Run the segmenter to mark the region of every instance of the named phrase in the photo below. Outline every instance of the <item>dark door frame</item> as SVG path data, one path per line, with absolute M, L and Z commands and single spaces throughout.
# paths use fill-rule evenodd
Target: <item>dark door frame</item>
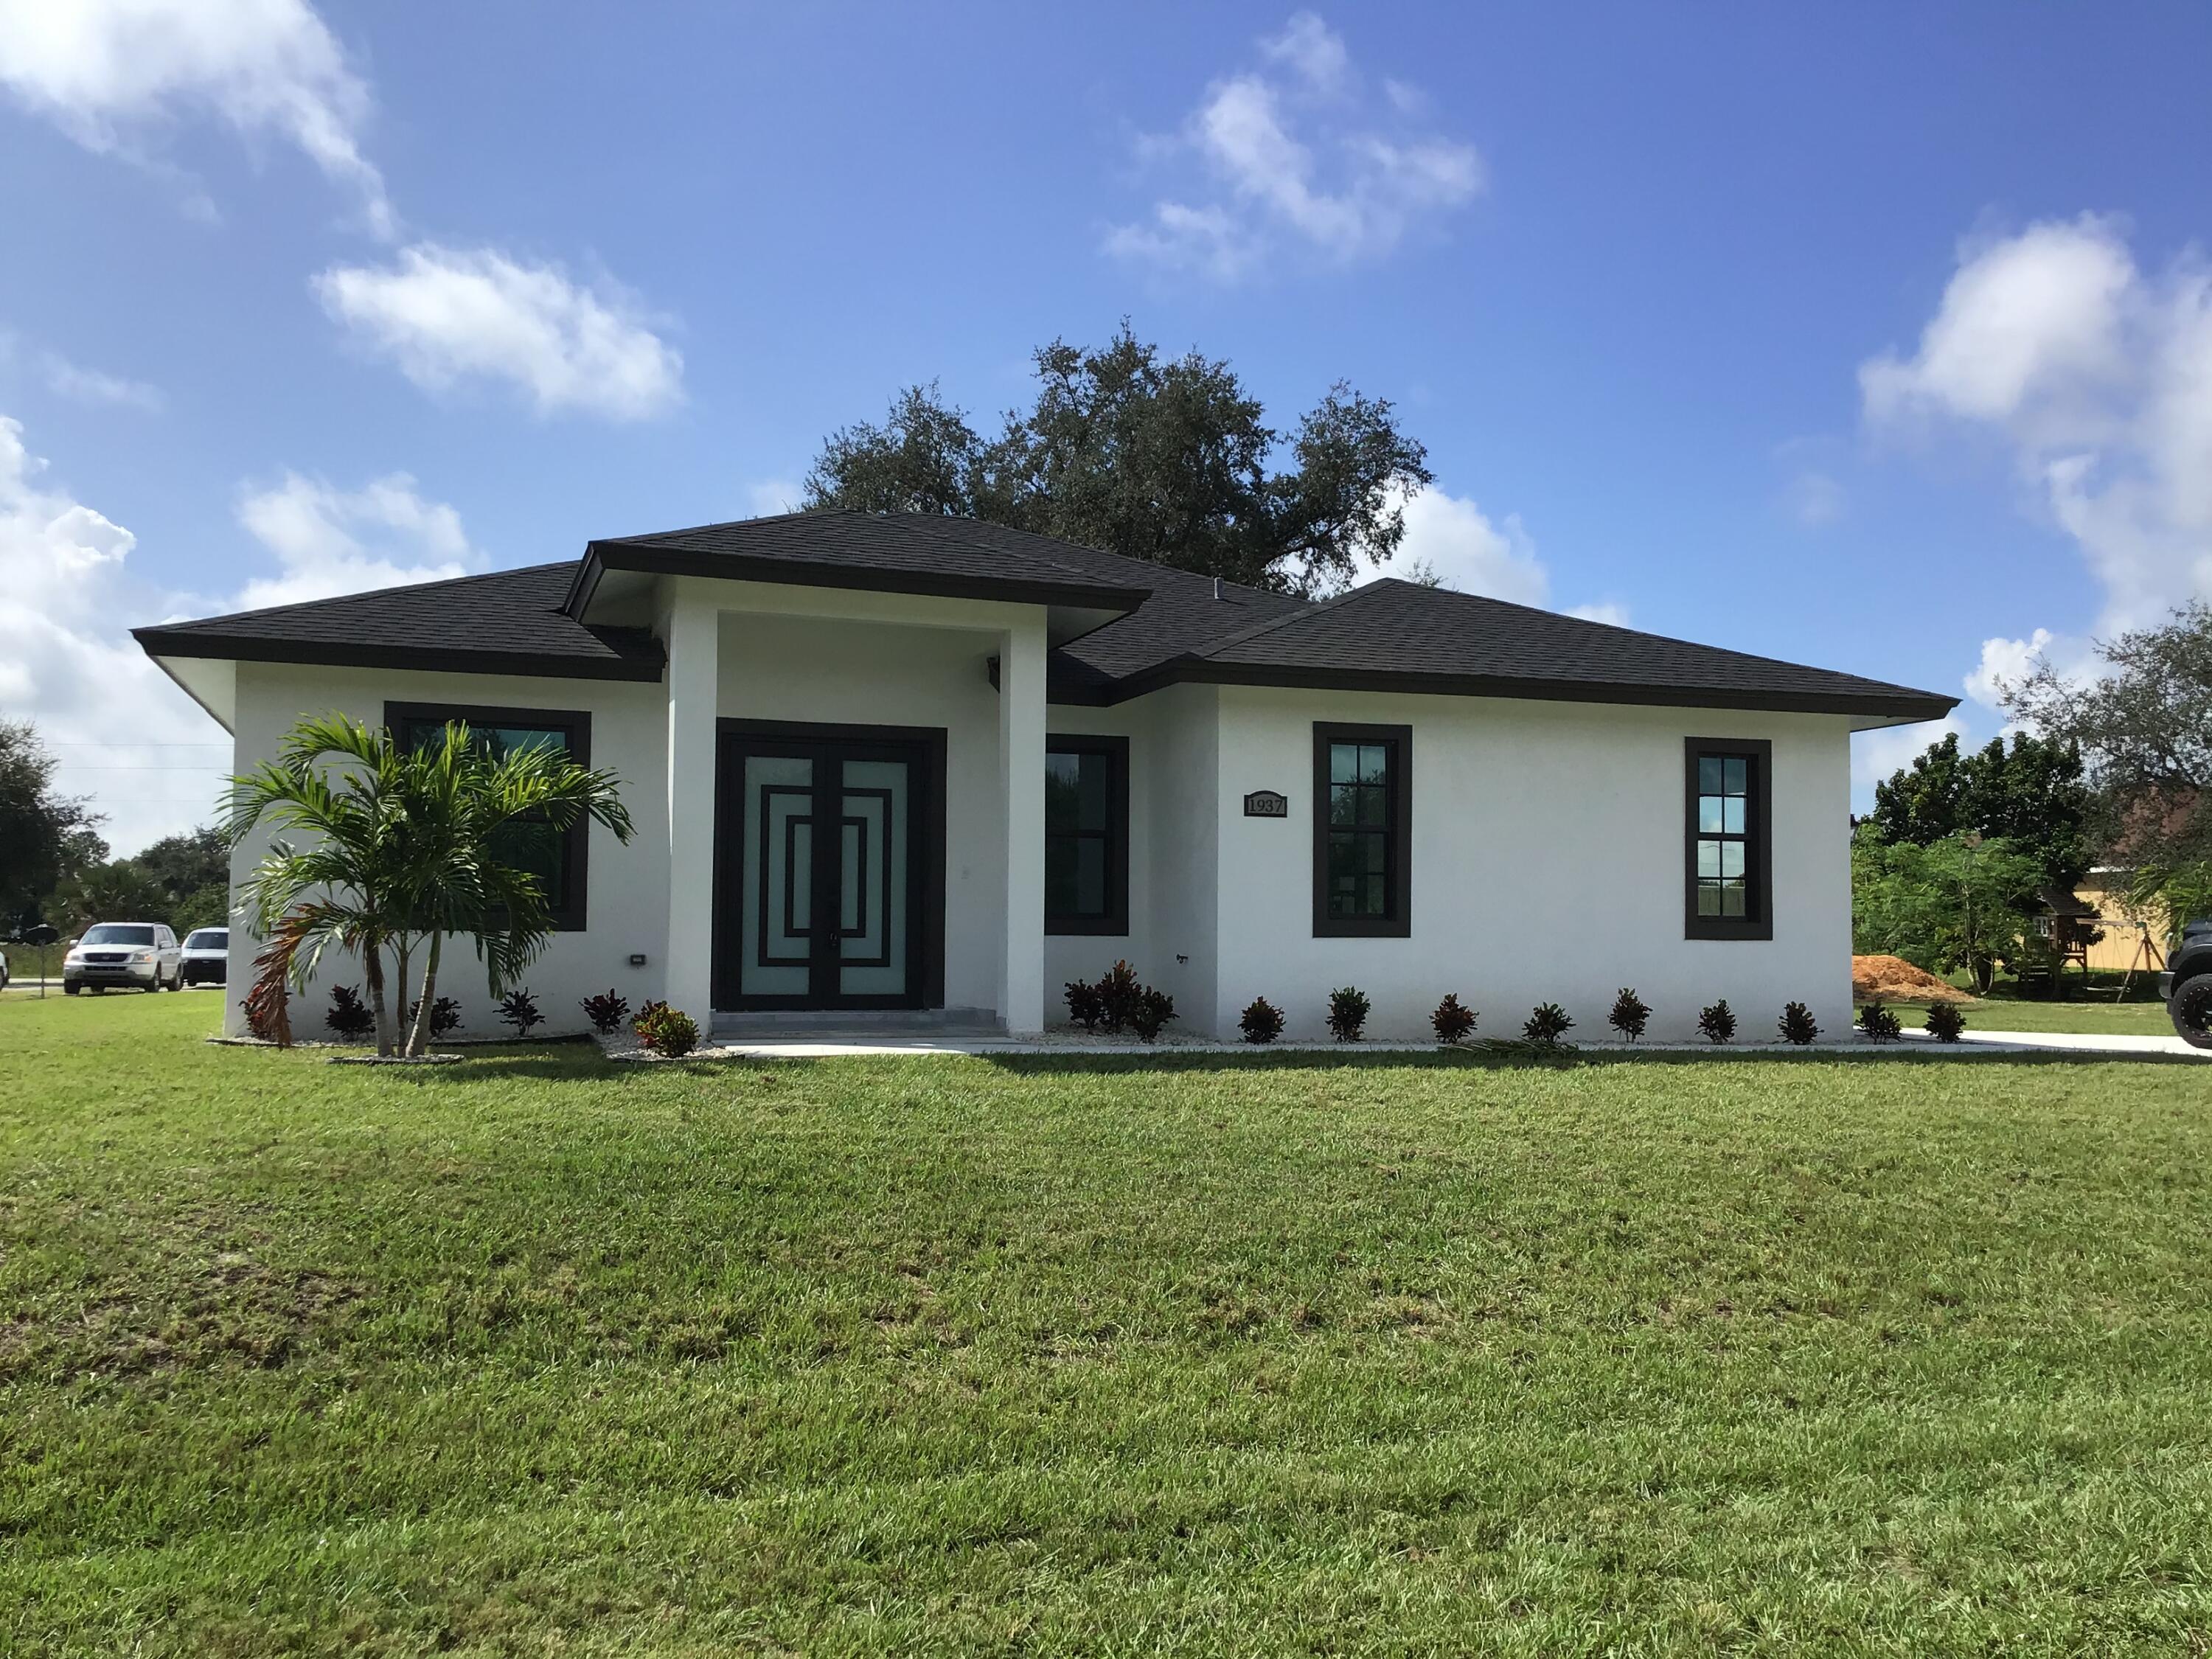
M 713 1004 L 717 1010 L 935 1008 L 944 1006 L 946 732 L 945 728 L 724 719 L 717 720 L 713 927 Z M 908 761 L 913 769 L 908 854 L 909 900 L 907 993 L 896 996 L 744 995 L 738 991 L 743 939 L 743 757 L 752 752 L 809 753 L 817 761 L 817 790 L 832 787 L 826 763 L 854 750 Z M 828 884 L 841 852 L 816 860 L 817 878 Z M 826 903 L 811 906 L 813 915 L 837 914 L 834 887 Z

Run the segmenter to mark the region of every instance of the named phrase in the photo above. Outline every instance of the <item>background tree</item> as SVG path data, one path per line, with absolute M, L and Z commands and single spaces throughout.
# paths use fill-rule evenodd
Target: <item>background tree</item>
M 2001 737 L 1978 751 L 1962 753 L 1956 733 L 1950 734 L 1876 787 L 1872 823 L 1881 840 L 1893 844 L 1929 845 L 1971 831 L 2005 842 L 2014 853 L 2034 859 L 2046 884 L 2070 891 L 2092 866 L 2096 839 L 2092 829 L 2094 805 L 2080 750 L 2070 742 L 2018 732 L 2008 747 Z
M 128 860 L 95 864 L 63 882 L 49 902 L 50 918 L 68 937 L 80 934 L 88 925 L 103 921 L 169 921 L 168 896 L 156 880 L 137 863 Z
M 58 761 L 46 748 L 31 722 L 0 720 L 0 934 L 11 934 L 19 928 L 46 919 L 44 906 L 58 886 L 87 864 L 105 857 L 106 850 L 93 830 L 100 820 L 83 800 L 59 795 L 52 785 Z
M 144 848 L 131 860 L 159 885 L 167 900 L 166 920 L 181 936 L 197 927 L 222 926 L 227 919 L 229 878 L 228 855 L 220 830 L 210 825 L 162 838 Z
M 2045 909 L 2040 890 L 2045 881 L 2040 860 L 2000 840 L 1987 840 L 1972 848 L 1962 834 L 1922 844 L 1908 841 L 1889 842 L 1869 823 L 1852 839 L 1853 949 L 1856 954 L 1893 954 L 1932 973 L 1966 970 L 1978 994 L 1990 990 L 1999 963 L 2018 969 L 2046 949 L 2034 923 Z
M 2002 689 L 2008 712 L 2051 738 L 2075 746 L 2085 758 L 2095 792 L 2096 820 L 2109 856 L 2136 869 L 2136 899 L 2166 898 L 2177 921 L 2212 905 L 2212 605 L 2200 600 L 2177 609 L 2162 625 L 2127 632 L 2097 647 L 2108 672 L 2097 678 L 2068 678 L 2039 657 L 2023 682 Z
M 1251 585 L 1311 593 L 1348 586 L 1364 562 L 1385 562 L 1404 539 L 1403 501 L 1432 480 L 1422 445 L 1399 431 L 1391 404 L 1336 385 L 1286 441 L 1227 364 L 1194 352 L 1169 360 L 1124 325 L 1103 348 L 1084 349 L 1057 340 L 1034 354 L 1038 390 L 1030 409 L 1007 412 L 1000 435 L 987 443 L 933 384 L 901 392 L 881 427 L 864 422 L 833 433 L 805 477 L 804 504 L 809 510 L 916 511 L 968 515 Z
M 840 507 L 871 512 L 901 512 L 975 516 L 973 488 L 982 446 L 961 411 L 944 405 L 936 381 L 928 386 L 908 387 L 896 395 L 882 428 L 864 422 L 838 430 L 828 439 L 804 482 L 804 505 L 810 510 Z

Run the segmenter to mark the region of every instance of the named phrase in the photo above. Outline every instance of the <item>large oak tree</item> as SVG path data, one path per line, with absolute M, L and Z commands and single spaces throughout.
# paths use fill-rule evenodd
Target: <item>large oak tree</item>
M 2178 608 L 2164 624 L 2125 632 L 2097 647 L 2107 672 L 2095 678 L 2063 676 L 2044 659 L 2004 696 L 2008 713 L 2051 738 L 2079 748 L 2098 793 L 2102 830 L 2109 855 L 2138 871 L 2138 896 L 2157 890 L 2185 914 L 2212 913 L 2212 605 L 2200 599 Z
M 1000 434 L 987 441 L 933 384 L 901 391 L 881 426 L 862 422 L 832 434 L 805 477 L 804 507 L 969 515 L 1247 584 L 1309 593 L 1334 592 L 1354 580 L 1363 564 L 1387 562 L 1404 538 L 1403 501 L 1432 480 L 1423 446 L 1400 430 L 1391 404 L 1337 383 L 1288 435 L 1267 424 L 1262 407 L 1227 364 L 1194 352 L 1169 359 L 1123 326 L 1104 346 L 1091 349 L 1057 341 L 1036 351 L 1036 397 L 1030 409 L 1008 411 Z

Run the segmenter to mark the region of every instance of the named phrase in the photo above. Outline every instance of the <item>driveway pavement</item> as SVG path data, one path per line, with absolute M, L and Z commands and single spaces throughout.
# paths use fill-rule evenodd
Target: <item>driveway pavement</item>
M 2010 1050 L 2027 1048 L 2125 1055 L 2174 1055 L 2212 1060 L 2212 1050 L 2195 1048 L 2177 1036 L 2109 1035 L 1972 1030 L 1963 1034 L 1955 1047 L 1997 1047 Z M 1935 1040 L 1921 1030 L 1905 1032 L 1906 1038 L 1932 1043 Z

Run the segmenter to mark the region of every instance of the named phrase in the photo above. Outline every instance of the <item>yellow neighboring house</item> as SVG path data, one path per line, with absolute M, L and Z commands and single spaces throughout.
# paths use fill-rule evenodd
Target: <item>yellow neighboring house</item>
M 2092 870 L 2076 886 L 2075 896 L 2099 910 L 2103 937 L 2087 949 L 2087 966 L 2093 969 L 2122 971 L 2130 967 L 2155 970 L 2163 966 L 2165 951 L 2172 923 L 2162 902 L 2140 909 L 2129 900 L 2129 870 L 2117 866 L 2100 866 Z M 2151 955 L 2142 954 L 2146 928 L 2137 923 L 2147 924 Z

